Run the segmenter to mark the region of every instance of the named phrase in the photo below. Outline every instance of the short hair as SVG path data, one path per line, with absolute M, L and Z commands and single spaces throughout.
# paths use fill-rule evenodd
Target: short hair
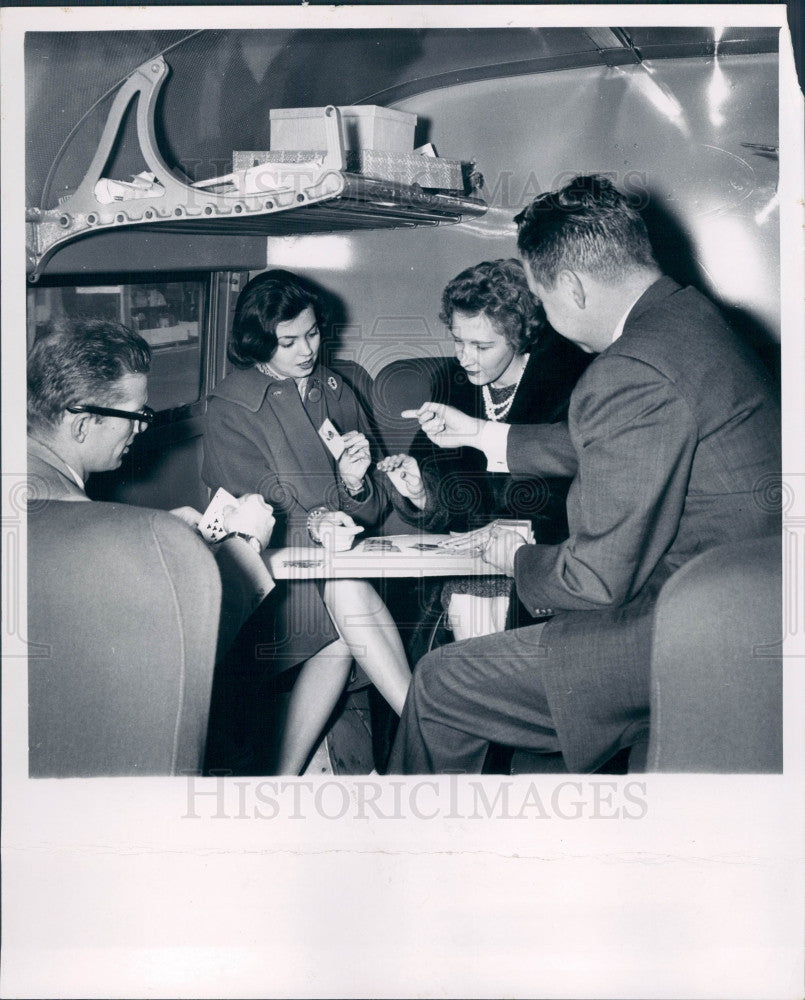
M 636 268 L 657 267 L 644 222 L 639 212 L 629 201 L 606 177 L 599 175 L 579 175 L 558 191 L 542 193 L 513 220 L 518 226 L 518 250 L 529 265 L 536 279 L 546 287 L 553 287 L 561 269 L 578 270 L 603 280 L 617 281 Z
M 536 343 L 546 324 L 544 311 L 529 289 L 522 263 L 515 259 L 500 259 L 480 263 L 463 271 L 448 283 L 442 294 L 440 319 L 450 328 L 456 310 L 472 316 L 485 314 L 496 330 L 519 353 L 523 353 Z
M 305 279 L 286 270 L 274 269 L 259 274 L 248 282 L 238 297 L 234 315 L 231 340 L 227 351 L 229 359 L 236 367 L 246 368 L 255 364 L 269 361 L 275 352 L 278 344 L 276 329 L 278 324 L 294 319 L 308 307 L 313 309 L 320 328 L 324 325 L 326 319 L 324 307 L 319 296 Z
M 141 336 L 122 324 L 110 321 L 80 319 L 58 325 L 35 340 L 27 358 L 27 412 L 29 428 L 51 428 L 57 425 L 68 406 L 83 403 L 110 405 L 121 401 L 120 379 L 129 374 L 147 374 L 150 368 L 151 354 L 149 345 Z

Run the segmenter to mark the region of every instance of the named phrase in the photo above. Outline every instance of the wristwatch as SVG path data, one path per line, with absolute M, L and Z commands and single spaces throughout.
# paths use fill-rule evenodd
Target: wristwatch
M 223 536 L 220 540 L 220 543 L 228 539 L 237 537 L 243 539 L 248 542 L 251 547 L 259 554 L 262 550 L 262 546 L 259 540 L 256 536 L 249 535 L 243 532 L 237 531 L 232 531 Z

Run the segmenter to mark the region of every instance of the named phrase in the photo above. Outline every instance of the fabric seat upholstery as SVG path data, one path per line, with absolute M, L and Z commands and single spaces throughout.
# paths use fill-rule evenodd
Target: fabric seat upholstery
M 714 773 L 773 773 L 782 771 L 782 556 L 779 536 L 712 548 L 684 565 L 668 580 L 660 594 L 655 611 L 651 669 L 651 698 L 648 749 L 632 747 L 627 770 Z M 517 750 L 512 773 L 532 773 L 563 770 L 562 762 Z M 628 750 L 624 750 L 598 773 L 626 773 Z
M 407 452 L 419 427 L 415 420 L 401 418 L 400 413 L 406 409 L 414 409 L 433 398 L 433 389 L 437 379 L 451 361 L 447 358 L 414 357 L 392 361 L 384 366 L 375 377 L 372 389 L 372 410 L 388 453 Z
M 391 361 L 379 371 L 372 386 L 372 413 L 380 438 L 384 445 L 386 454 L 408 453 L 419 427 L 416 420 L 400 418 L 400 413 L 407 409 L 415 409 L 433 397 L 434 387 L 439 376 L 449 362 L 446 358 L 413 357 Z M 397 511 L 391 510 L 379 532 L 383 534 L 407 533 L 412 527 L 403 520 Z
M 49 656 L 29 658 L 29 765 L 31 777 L 138 775 L 168 775 L 200 770 L 205 742 L 221 600 L 220 578 L 214 558 L 190 528 L 169 513 L 117 504 L 47 501 L 28 515 L 28 640 L 49 646 Z
M 772 773 L 782 771 L 782 564 L 781 539 L 777 536 L 717 547 L 687 562 L 664 586 L 656 607 L 652 657 L 651 722 L 647 767 L 649 771 L 727 773 Z

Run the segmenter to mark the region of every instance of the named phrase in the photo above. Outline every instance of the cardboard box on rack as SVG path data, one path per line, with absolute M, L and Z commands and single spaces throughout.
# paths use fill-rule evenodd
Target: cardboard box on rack
M 463 166 L 461 161 L 410 153 L 394 153 L 369 149 L 345 151 L 345 167 L 348 172 L 407 185 L 417 184 L 423 188 L 453 191 L 463 193 L 465 188 Z M 233 172 L 269 163 L 298 163 L 307 162 L 322 163 L 325 156 L 324 150 L 299 149 L 280 151 L 233 151 Z
M 342 138 L 345 149 L 370 149 L 391 152 L 411 152 L 414 147 L 414 135 L 417 119 L 415 114 L 395 110 L 373 105 L 339 106 L 342 125 Z M 270 147 L 272 151 L 283 150 L 317 149 L 326 147 L 324 107 L 270 109 Z

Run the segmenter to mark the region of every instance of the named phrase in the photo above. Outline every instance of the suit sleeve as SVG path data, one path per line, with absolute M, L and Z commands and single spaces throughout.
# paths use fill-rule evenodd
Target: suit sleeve
M 567 423 L 563 421 L 555 423 L 544 423 L 528 425 L 512 425 L 508 433 L 506 458 L 509 472 L 513 475 L 524 476 L 542 476 L 572 479 L 578 469 L 577 456 L 569 432 Z
M 515 557 L 515 577 L 518 594 L 529 609 L 593 610 L 622 605 L 639 592 L 674 539 L 682 515 L 697 438 L 697 428 L 689 408 L 672 383 L 653 368 L 637 360 L 617 355 L 600 360 L 586 375 L 582 394 L 574 399 L 575 440 L 578 456 L 578 469 L 569 500 L 570 538 L 558 546 L 533 545 L 520 547 Z

